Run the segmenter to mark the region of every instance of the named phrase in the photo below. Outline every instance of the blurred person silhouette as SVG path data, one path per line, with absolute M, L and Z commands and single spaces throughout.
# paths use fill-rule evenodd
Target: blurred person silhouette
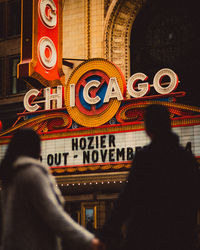
M 144 115 L 144 123 L 146 132 L 151 140 L 150 144 L 144 147 L 135 154 L 130 172 L 127 179 L 128 181 L 121 192 L 109 217 L 97 236 L 107 245 L 108 250 L 112 249 L 116 250 L 120 244 L 119 240 L 121 229 L 125 229 L 125 238 L 120 248 L 126 250 L 191 250 L 196 249 L 194 246 L 194 233 L 197 222 L 197 209 L 199 208 L 200 192 L 198 163 L 192 153 L 186 150 L 180 145 L 178 136 L 172 132 L 170 116 L 167 107 L 157 104 L 153 104 L 146 107 Z
M 41 143 L 39 135 L 33 129 L 21 129 L 12 137 L 7 149 L 5 156 L 0 165 L 0 176 L 2 183 L 2 211 L 3 215 L 2 234 L 2 250 L 62 250 L 61 241 L 63 241 L 65 246 L 69 247 L 64 249 L 86 249 L 95 250 L 100 249 L 100 241 L 92 234 L 73 220 L 64 210 L 63 206 L 64 200 L 60 192 L 55 183 L 54 177 L 50 173 L 48 167 L 44 166 L 39 160 L 41 147 Z

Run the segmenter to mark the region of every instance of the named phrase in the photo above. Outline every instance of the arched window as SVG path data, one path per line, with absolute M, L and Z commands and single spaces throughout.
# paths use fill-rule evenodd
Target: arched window
M 142 72 L 149 76 L 149 82 L 152 83 L 152 79 L 156 72 L 162 68 L 170 68 L 176 72 L 179 77 L 180 83 L 178 89 L 180 91 L 184 91 L 187 93 L 185 97 L 178 99 L 177 102 L 193 105 L 200 106 L 200 97 L 199 90 L 200 80 L 198 76 L 199 69 L 198 66 L 200 58 L 200 20 L 198 12 L 197 0 L 186 1 L 174 0 L 163 1 L 157 0 L 147 0 L 147 2 L 139 13 L 132 27 L 130 44 L 131 64 L 131 74 L 138 72 Z

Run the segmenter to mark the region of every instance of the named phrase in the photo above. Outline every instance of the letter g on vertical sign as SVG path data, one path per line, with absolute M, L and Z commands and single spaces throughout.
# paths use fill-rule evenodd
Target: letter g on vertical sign
M 39 11 L 40 17 L 45 25 L 50 28 L 54 28 L 57 24 L 57 17 L 56 10 L 57 10 L 55 2 L 52 0 L 40 0 L 39 3 L 38 9 Z
M 22 24 L 21 47 L 21 59 L 18 65 L 18 78 L 24 79 L 31 85 L 36 88 L 51 87 L 59 85 L 64 85 L 65 81 L 65 77 L 62 68 L 62 1 L 56 0 L 22 0 Z

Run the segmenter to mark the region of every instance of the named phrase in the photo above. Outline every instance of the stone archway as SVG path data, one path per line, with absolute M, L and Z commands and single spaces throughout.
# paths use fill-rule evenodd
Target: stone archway
M 110 5 L 107 12 L 105 20 L 104 31 L 104 57 L 114 63 L 120 68 L 124 75 L 127 80 L 130 75 L 130 51 L 129 47 L 130 43 L 130 35 L 132 26 L 135 19 L 138 13 L 146 1 L 147 0 L 113 0 Z

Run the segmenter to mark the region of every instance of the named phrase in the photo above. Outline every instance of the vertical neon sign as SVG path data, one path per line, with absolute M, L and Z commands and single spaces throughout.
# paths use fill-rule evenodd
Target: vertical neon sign
M 63 86 L 65 79 L 64 74 L 62 70 L 62 1 L 56 0 L 22 0 L 22 25 L 21 48 L 21 60 L 18 66 L 18 78 L 22 78 L 26 80 L 29 84 L 36 88 L 41 87 L 48 86 L 53 87 L 62 84 Z

